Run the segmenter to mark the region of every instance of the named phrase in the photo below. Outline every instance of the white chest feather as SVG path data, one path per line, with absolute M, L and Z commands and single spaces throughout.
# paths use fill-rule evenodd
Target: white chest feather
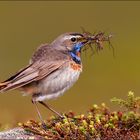
M 35 99 L 37 100 L 35 101 L 42 101 L 46 99 L 51 99 L 56 98 L 61 95 L 67 90 L 77 81 L 82 70 L 80 69 L 81 70 L 77 69 L 77 70 L 72 69 L 70 66 L 62 70 L 59 70 L 47 77 L 43 79 L 39 85 L 39 92 L 43 94 Z

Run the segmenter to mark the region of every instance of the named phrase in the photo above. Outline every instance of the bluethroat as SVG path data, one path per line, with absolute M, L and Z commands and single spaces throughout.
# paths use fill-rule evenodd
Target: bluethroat
M 41 120 L 42 120 L 42 118 L 37 105 L 37 102 L 41 104 L 56 114 L 61 117 L 63 117 L 63 116 L 52 108 L 47 104 L 43 101 L 46 100 L 53 99 L 58 97 L 62 95 L 67 90 L 78 80 L 79 76 L 82 71 L 81 52 L 82 48 L 88 44 L 95 43 L 99 49 L 102 48 L 102 41 L 105 41 L 109 39 L 105 38 L 103 34 L 92 35 L 85 33 L 81 33 L 69 32 L 71 33 L 66 33 L 59 36 L 51 43 L 49 44 L 44 44 L 39 47 L 35 52 L 32 57 L 28 65 L 24 68 L 19 71 L 8 79 L 3 82 L 0 83 L 0 91 L 1 93 L 6 91 L 16 89 L 20 89 L 23 93 L 24 91 L 24 95 L 31 95 L 32 97 L 32 102 L 35 106 L 38 114 Z

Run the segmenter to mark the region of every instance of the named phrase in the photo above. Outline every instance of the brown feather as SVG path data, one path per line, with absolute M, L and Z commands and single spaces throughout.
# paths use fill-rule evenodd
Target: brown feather
M 45 45 L 41 45 L 35 52 L 32 57 L 30 61 L 30 64 L 26 67 L 17 72 L 17 73 L 6 80 L 4 82 L 0 83 L 0 92 L 4 92 L 8 90 L 11 90 L 23 87 L 24 86 L 32 83 L 42 79 L 43 78 L 47 76 L 58 69 L 66 62 L 69 60 L 69 55 L 67 55 L 67 52 L 59 51 L 54 48 L 54 47 L 49 44 L 43 44 Z
M 19 88 L 29 84 L 36 81 L 40 80 L 46 76 L 47 76 L 61 67 L 65 62 L 66 61 L 55 61 L 54 63 L 54 61 L 46 63 L 45 64 L 45 60 L 44 62 L 40 62 L 40 63 L 38 62 L 28 66 L 11 77 L 5 81 L 1 83 L 0 84 L 0 92 L 4 92 L 5 91 Z

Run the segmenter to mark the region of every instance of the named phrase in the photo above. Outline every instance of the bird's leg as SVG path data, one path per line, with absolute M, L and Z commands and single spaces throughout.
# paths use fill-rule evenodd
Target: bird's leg
M 49 105 L 43 102 L 44 101 L 39 101 L 39 103 L 46 107 L 46 108 L 50 110 L 54 113 L 58 115 L 59 117 L 63 119 L 64 117 L 59 113 L 53 109 L 49 106 L 47 106 Z
M 32 103 L 35 105 L 37 112 L 38 115 L 40 120 L 41 120 L 42 124 L 42 126 L 45 130 L 46 129 L 46 125 L 45 122 L 44 122 L 40 112 L 38 107 L 37 102 L 32 100 Z

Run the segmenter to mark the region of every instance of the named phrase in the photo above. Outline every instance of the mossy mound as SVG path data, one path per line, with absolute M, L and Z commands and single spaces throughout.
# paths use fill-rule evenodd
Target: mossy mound
M 57 117 L 52 116 L 51 118 L 45 121 L 45 125 L 44 127 L 42 123 L 31 120 L 26 123 L 22 124 L 20 122 L 20 126 L 26 130 L 26 131 L 34 133 L 34 134 L 42 136 L 42 138 L 47 139 L 67 139 L 65 140 L 74 139 L 82 139 L 109 140 L 127 140 L 131 140 L 140 139 L 140 116 L 139 112 L 140 106 L 140 98 L 138 97 L 134 97 L 134 94 L 131 92 L 129 92 L 127 101 L 120 99 L 114 98 L 112 101 L 117 103 L 122 106 L 125 107 L 125 111 L 112 111 L 103 103 L 99 106 L 94 104 L 88 111 L 86 115 L 83 114 L 79 115 L 75 115 L 75 113 L 71 112 L 64 114 L 64 119 Z

